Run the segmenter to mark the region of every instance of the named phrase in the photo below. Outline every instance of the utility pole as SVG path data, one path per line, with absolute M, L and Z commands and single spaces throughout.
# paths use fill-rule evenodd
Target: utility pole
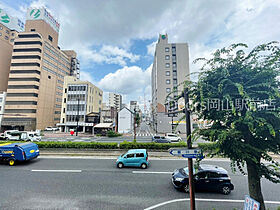
M 134 142 L 136 142 L 136 108 L 134 108 Z
M 78 136 L 78 130 L 79 124 L 78 126 L 79 120 L 79 104 L 80 100 L 78 97 L 78 103 L 77 112 L 77 116 L 76 121 L 77 119 L 76 132 L 76 136 Z
M 188 88 L 185 88 L 184 91 L 185 105 L 186 123 L 187 142 L 188 149 L 190 149 L 192 148 L 191 137 L 191 125 L 190 116 L 189 103 Z M 190 200 L 190 204 L 191 210 L 195 210 L 195 197 L 193 185 L 193 163 L 192 158 L 188 158 L 189 179 L 189 188 Z
M 172 118 L 171 126 L 172 130 L 171 128 L 171 133 L 173 133 L 173 113 L 171 117 L 172 117 L 171 120 Z

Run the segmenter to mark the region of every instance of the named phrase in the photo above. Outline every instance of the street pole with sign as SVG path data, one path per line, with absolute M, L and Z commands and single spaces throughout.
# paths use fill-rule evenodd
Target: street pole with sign
M 186 87 L 184 90 L 185 107 L 186 123 L 186 127 L 187 143 L 188 149 L 192 149 L 191 136 L 191 123 L 190 118 L 189 101 L 188 90 Z M 190 206 L 191 210 L 195 210 L 195 197 L 193 185 L 193 163 L 192 158 L 188 158 L 189 179 L 189 184 L 190 202 Z

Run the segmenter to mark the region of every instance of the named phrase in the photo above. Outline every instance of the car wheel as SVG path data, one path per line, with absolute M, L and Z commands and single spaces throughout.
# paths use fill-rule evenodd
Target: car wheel
M 117 164 L 118 169 L 119 168 L 123 168 L 124 166 L 124 164 L 120 162 L 120 163 Z
M 225 185 L 225 186 L 222 187 L 222 190 L 221 190 L 224 195 L 226 195 L 230 194 L 231 190 L 230 187 Z
M 8 162 L 10 166 L 13 166 L 15 164 L 15 160 L 13 159 L 9 159 L 9 161 Z
M 185 189 L 183 190 L 187 193 L 189 193 L 189 186 L 190 185 L 186 184 L 183 189 Z
M 142 162 L 141 167 L 142 169 L 146 169 L 147 168 L 147 164 L 143 163 Z

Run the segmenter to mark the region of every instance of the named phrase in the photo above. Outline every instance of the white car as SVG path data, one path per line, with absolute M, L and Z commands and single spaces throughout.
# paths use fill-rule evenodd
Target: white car
M 171 133 L 167 133 L 166 132 L 165 137 L 171 141 L 172 142 L 178 142 L 182 140 L 181 137 L 175 134 Z
M 45 131 L 59 131 L 59 128 L 57 127 L 47 127 L 46 126 Z
M 39 141 L 37 142 L 41 141 L 41 137 L 38 133 L 34 132 L 27 132 L 27 139 L 33 142 L 34 141 Z

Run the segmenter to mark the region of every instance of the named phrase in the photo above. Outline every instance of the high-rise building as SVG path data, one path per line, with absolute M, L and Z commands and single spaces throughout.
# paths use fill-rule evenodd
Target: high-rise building
M 6 98 L 6 92 L 0 92 L 0 127 L 1 127 L 3 115 L 4 115 L 5 100 Z
M 13 17 L 10 15 L 4 10 L 0 8 L 0 76 L 0 92 L 6 92 L 7 90 L 8 82 L 10 67 L 11 60 L 14 40 L 18 33 L 24 30 L 24 25 L 22 21 L 17 18 Z
M 114 107 L 119 111 L 120 111 L 122 103 L 122 95 L 113 93 L 109 93 L 109 106 Z
M 157 42 L 156 47 L 152 71 L 152 120 L 153 126 L 156 132 L 160 133 L 171 132 L 171 131 L 175 132 L 174 128 L 177 127 L 176 130 L 185 133 L 185 121 L 179 120 L 182 115 L 168 116 L 165 112 L 165 105 L 168 100 L 173 100 L 174 96 L 176 96 L 183 91 L 183 86 L 178 85 L 189 78 L 186 77 L 189 73 L 189 60 L 188 43 L 168 43 L 168 38 L 167 34 L 164 35 L 159 35 L 158 44 Z
M 5 109 L 5 114 L 10 114 L 3 117 L 2 128 L 7 129 L 32 130 L 39 129 L 44 129 L 49 126 L 55 126 L 60 120 L 62 99 L 63 91 L 64 77 L 68 75 L 78 75 L 79 69 L 75 51 L 62 51 L 58 45 L 59 24 L 48 12 L 45 8 L 30 8 L 27 12 L 27 18 L 24 32 L 20 32 L 14 41 L 7 93 Z M 73 65 L 74 61 L 78 65 Z
M 130 109 L 132 112 L 136 112 L 134 111 L 139 112 L 140 111 L 139 104 L 138 106 L 137 101 L 130 101 Z
M 78 121 L 78 131 L 88 132 L 92 133 L 92 129 L 95 123 L 99 123 L 102 106 L 103 91 L 91 83 L 87 81 L 83 81 L 79 80 L 75 77 L 71 76 L 67 76 L 64 78 L 63 95 L 63 100 L 61 112 L 61 120 L 59 126 L 62 127 L 62 132 L 67 132 L 71 129 L 76 129 Z

